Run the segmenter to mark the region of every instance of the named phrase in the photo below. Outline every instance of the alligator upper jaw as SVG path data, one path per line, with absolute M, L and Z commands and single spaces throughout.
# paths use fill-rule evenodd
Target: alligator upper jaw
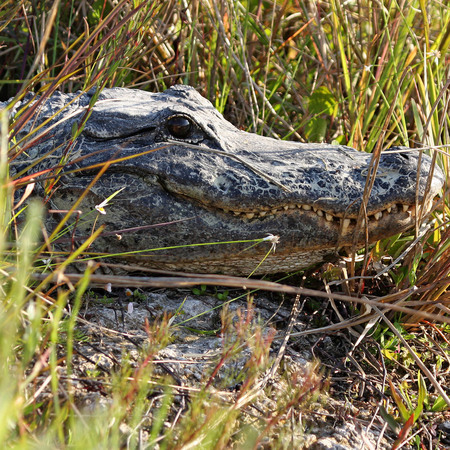
M 236 156 L 246 162 L 246 166 L 230 157 L 202 154 L 202 164 L 195 164 L 204 144 L 197 146 L 198 152 L 190 151 L 191 146 L 175 145 L 167 152 L 177 163 L 168 169 L 168 173 L 160 174 L 167 189 L 177 195 L 183 195 L 214 209 L 220 209 L 233 215 L 250 220 L 259 219 L 293 209 L 313 211 L 330 222 L 337 220 L 352 220 L 358 217 L 365 188 L 372 155 L 342 146 L 294 143 L 266 138 L 236 130 L 227 143 L 230 156 Z M 422 158 L 418 176 L 418 154 L 408 153 L 401 155 L 387 152 L 382 154 L 373 186 L 365 209 L 369 222 L 398 211 L 405 212 L 417 204 L 428 202 L 441 190 L 444 178 L 442 173 L 437 167 L 427 191 L 427 182 L 431 167 L 431 160 L 427 155 Z

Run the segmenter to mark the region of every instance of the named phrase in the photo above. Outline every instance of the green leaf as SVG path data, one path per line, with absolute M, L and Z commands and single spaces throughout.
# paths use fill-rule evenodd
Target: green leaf
M 391 394 L 397 406 L 401 416 L 404 422 L 406 422 L 409 418 L 411 414 L 408 410 L 403 401 L 401 397 L 398 393 L 394 387 L 393 383 L 389 380 L 390 390 L 391 390 Z
M 418 373 L 418 388 L 419 392 L 418 393 L 417 406 L 414 411 L 414 421 L 415 423 L 421 414 L 424 408 L 424 403 L 427 396 L 427 390 L 425 382 L 419 371 Z
M 314 142 L 323 142 L 325 138 L 328 125 L 328 121 L 320 117 L 314 117 L 305 125 L 305 135 L 308 140 Z
M 398 435 L 401 429 L 401 427 L 399 423 L 394 419 L 394 417 L 387 412 L 383 405 L 380 405 L 380 413 L 383 418 L 391 429 L 396 435 Z
M 441 412 L 448 409 L 449 407 L 442 396 L 439 395 L 433 404 L 432 408 L 431 406 L 431 411 L 434 412 Z
M 413 113 L 414 121 L 416 126 L 419 139 L 420 140 L 422 140 L 423 134 L 423 129 L 422 120 L 421 120 L 416 101 L 413 99 L 411 99 L 411 104 Z
M 397 354 L 393 351 L 386 348 L 382 349 L 381 350 L 381 351 L 384 357 L 390 360 L 396 360 L 397 358 Z
M 308 109 L 311 114 L 326 114 L 333 117 L 337 112 L 337 106 L 338 104 L 334 96 L 326 86 L 320 86 L 313 92 L 309 99 Z
M 78 129 L 79 125 L 77 121 L 74 121 L 71 128 L 71 136 L 74 140 L 76 138 L 78 133 Z

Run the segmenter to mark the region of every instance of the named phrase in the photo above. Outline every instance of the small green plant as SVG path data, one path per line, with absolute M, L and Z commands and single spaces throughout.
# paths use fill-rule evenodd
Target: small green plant
M 422 414 L 426 411 L 437 413 L 445 410 L 449 407 L 441 396 L 435 397 L 434 402 L 427 391 L 425 382 L 419 371 L 417 377 L 417 392 L 415 400 L 408 394 L 409 387 L 406 382 L 403 388 L 401 384 L 397 385 L 400 392 L 395 388 L 393 382 L 389 379 L 390 393 L 397 407 L 398 418 L 389 413 L 384 406 L 380 406 L 381 415 L 392 430 L 398 437 L 394 444 L 393 449 L 395 449 L 405 442 L 410 432 L 418 422 Z
M 413 362 L 413 361 L 407 351 L 403 348 L 401 343 L 397 336 L 386 327 L 379 325 L 373 336 L 373 337 L 380 345 L 383 356 L 389 361 L 397 361 L 403 364 L 408 365 Z M 394 326 L 399 330 L 404 340 L 411 340 L 415 338 L 415 334 L 407 333 L 403 326 L 398 322 L 394 322 Z
M 207 286 L 205 285 L 201 285 L 197 288 L 192 288 L 192 292 L 194 295 L 198 295 L 198 296 L 202 295 L 206 295 L 207 293 Z
M 201 285 L 198 287 L 192 288 L 192 294 L 200 296 L 204 295 L 208 295 L 207 285 Z M 214 296 L 219 300 L 225 302 L 228 298 L 229 294 L 229 290 L 219 291 L 217 287 L 215 290 Z
M 141 291 L 143 290 L 136 289 L 133 291 L 130 289 L 126 289 L 125 293 L 127 297 L 134 300 L 139 302 L 148 300 L 147 299 L 147 297 L 144 292 Z
M 228 290 L 220 291 L 216 288 L 215 297 L 219 300 L 224 302 L 228 299 L 229 293 L 229 291 Z

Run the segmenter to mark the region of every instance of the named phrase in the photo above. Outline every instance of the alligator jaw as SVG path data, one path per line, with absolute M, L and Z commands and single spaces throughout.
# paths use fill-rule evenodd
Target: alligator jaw
M 327 220 L 326 214 L 307 207 L 272 210 L 262 218 L 256 216 L 249 218 L 242 213 L 237 215 L 233 212 L 216 209 L 211 205 L 205 206 L 193 199 L 174 195 L 156 184 L 148 183 L 148 178 L 113 172 L 105 175 L 81 206 L 84 211 L 93 210 L 106 196 L 111 194 L 113 186 L 128 186 L 111 203 L 105 216 L 99 217 L 98 224 L 104 223 L 109 231 L 162 223 L 167 225 L 132 233 L 123 233 L 119 239 L 113 235 L 103 237 L 90 249 L 111 254 L 126 253 L 132 250 L 148 250 L 141 253 L 127 254 L 120 259 L 162 269 L 201 272 L 216 272 L 240 275 L 247 275 L 256 269 L 255 274 L 296 270 L 319 262 L 336 254 L 337 249 L 352 247 L 355 236 L 356 218 L 333 217 L 331 221 Z M 404 231 L 415 224 L 414 207 L 394 203 L 389 214 L 383 211 L 381 219 L 369 216 L 367 234 L 370 242 Z M 63 180 L 57 195 L 53 200 L 53 208 L 66 209 L 78 198 L 88 185 L 90 178 L 77 176 L 76 180 Z M 266 238 L 269 233 L 280 237 L 275 252 L 271 252 L 272 244 L 270 240 L 265 240 L 254 247 L 250 242 L 233 244 L 229 242 Z M 358 245 L 364 245 L 366 238 L 366 230 L 363 223 L 357 237 Z M 168 248 L 188 244 L 186 248 Z M 209 242 L 213 245 L 192 246 Z M 212 244 L 218 242 L 228 242 L 227 244 Z M 347 230 L 343 229 L 347 220 Z M 263 265 L 257 265 L 264 259 Z M 87 229 L 83 234 L 89 235 Z
M 265 225 L 269 229 L 279 228 L 280 222 L 285 221 L 287 217 L 300 224 L 308 221 L 316 224 L 317 228 L 327 230 L 334 235 L 339 235 L 335 245 L 336 249 L 354 244 L 353 240 L 355 236 L 359 218 L 355 215 L 339 216 L 309 205 L 291 204 L 280 208 L 246 211 L 217 210 L 223 212 L 224 220 L 233 221 L 244 226 L 249 226 L 254 223 Z M 416 216 L 416 205 L 410 205 L 398 203 L 387 206 L 383 209 L 361 218 L 360 227 L 360 244 L 364 243 L 364 236 L 368 236 L 371 242 L 381 239 L 387 234 L 395 234 L 406 230 L 415 224 Z M 430 198 L 423 209 L 425 215 L 429 212 L 433 203 Z M 332 246 L 332 241 L 323 242 L 322 248 L 328 248 Z M 419 213 L 423 206 L 419 204 Z

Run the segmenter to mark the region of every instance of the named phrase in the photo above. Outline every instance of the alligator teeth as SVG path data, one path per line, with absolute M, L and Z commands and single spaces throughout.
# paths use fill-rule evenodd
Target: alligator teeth
M 224 213 L 231 213 L 237 216 L 241 216 L 241 219 L 250 220 L 256 217 L 263 218 L 263 217 L 272 218 L 281 212 L 297 208 L 301 210 L 309 211 L 313 210 L 319 217 L 324 217 L 329 222 L 340 219 L 342 227 L 343 233 L 347 230 L 351 223 L 351 219 L 341 219 L 338 216 L 335 216 L 330 213 L 320 209 L 316 206 L 312 206 L 307 204 L 287 204 L 289 205 L 284 205 L 279 208 L 255 210 L 251 210 L 246 212 L 240 211 L 234 211 L 227 209 L 223 209 Z M 374 213 L 369 217 L 369 221 L 374 219 L 374 220 L 378 221 L 383 217 L 383 213 L 388 214 L 393 211 L 401 211 L 406 212 L 412 217 L 415 213 L 415 207 L 400 203 L 394 205 L 388 206 L 385 210 Z M 363 221 L 361 226 L 365 226 L 365 221 Z
M 343 219 L 342 224 L 342 232 L 345 233 L 350 225 L 351 221 L 350 219 L 346 218 L 347 219 Z

